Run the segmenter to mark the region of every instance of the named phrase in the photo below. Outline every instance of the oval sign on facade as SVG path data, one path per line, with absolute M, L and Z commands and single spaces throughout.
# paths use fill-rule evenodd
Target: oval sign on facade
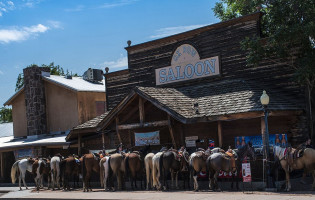
M 160 68 L 155 70 L 156 80 L 156 85 L 160 85 L 167 84 L 189 80 L 206 77 L 220 74 L 219 60 L 218 56 L 208 58 L 200 60 L 199 54 L 196 49 L 192 46 L 188 44 L 183 44 L 177 48 L 172 57 L 171 66 Z

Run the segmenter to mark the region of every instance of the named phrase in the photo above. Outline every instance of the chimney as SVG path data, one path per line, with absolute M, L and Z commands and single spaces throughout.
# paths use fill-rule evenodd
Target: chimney
M 47 133 L 46 107 L 45 91 L 44 84 L 42 78 L 42 72 L 50 72 L 50 67 L 39 67 L 35 65 L 23 69 L 24 77 L 25 101 L 26 110 L 27 124 L 27 135 L 30 136 L 35 135 L 39 135 Z

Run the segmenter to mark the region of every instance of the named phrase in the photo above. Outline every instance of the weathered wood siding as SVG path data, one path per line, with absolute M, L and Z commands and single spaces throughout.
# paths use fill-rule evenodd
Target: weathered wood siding
M 240 20 L 233 20 L 227 23 L 213 25 L 216 28 L 200 28 L 204 31 L 196 31 L 188 32 L 154 41 L 125 48 L 128 50 L 128 69 L 118 72 L 110 73 L 106 75 L 108 108 L 110 110 L 116 106 L 131 90 L 134 86 L 148 86 L 155 87 L 155 69 L 170 66 L 173 53 L 178 46 L 187 43 L 193 45 L 197 50 L 201 59 L 207 58 L 215 56 L 220 56 L 221 72 L 221 76 L 198 79 L 191 81 L 163 85 L 163 87 L 178 87 L 207 82 L 214 82 L 223 80 L 240 79 L 252 80 L 263 87 L 274 91 L 281 90 L 286 96 L 288 100 L 297 102 L 300 105 L 305 105 L 304 96 L 304 89 L 297 86 L 293 78 L 293 69 L 287 66 L 280 64 L 276 64 L 272 61 L 267 60 L 261 63 L 259 67 L 246 66 L 246 52 L 241 49 L 240 42 L 247 37 L 259 36 L 260 32 L 259 19 L 259 15 L 253 15 L 249 17 L 245 17 Z M 305 120 L 299 120 L 294 122 L 295 126 L 300 128 L 291 131 L 297 141 L 301 141 L 303 136 L 300 132 L 306 132 L 305 125 Z M 250 132 L 254 134 L 260 133 L 260 121 L 257 119 L 254 123 L 258 120 L 257 127 L 252 127 Z M 241 134 L 237 133 L 233 130 L 229 134 Z M 249 133 L 247 129 L 241 132 Z M 245 123 L 250 126 L 249 121 L 243 123 Z M 225 125 L 223 122 L 223 131 Z

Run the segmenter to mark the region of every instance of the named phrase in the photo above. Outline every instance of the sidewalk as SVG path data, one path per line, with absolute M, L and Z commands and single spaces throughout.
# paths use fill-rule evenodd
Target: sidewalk
M 105 192 L 100 189 L 96 189 L 92 192 L 86 193 L 82 192 L 82 190 L 70 191 L 71 192 L 59 191 L 42 190 L 39 192 L 35 191 L 33 187 L 31 187 L 31 190 L 27 190 L 19 191 L 19 187 L 7 187 L 5 188 L 0 188 L 0 193 L 10 191 L 10 192 L 3 194 L 0 198 L 7 199 L 52 199 L 120 199 L 130 199 L 134 200 L 139 199 L 162 200 L 203 200 L 207 199 L 234 200 L 244 200 L 245 198 L 249 198 L 252 200 L 275 200 L 273 199 L 282 200 L 308 200 L 315 199 L 315 192 L 306 191 L 304 192 L 280 193 L 260 192 L 256 191 L 252 193 L 234 192 L 219 192 L 199 191 L 201 192 L 183 191 L 160 192 L 154 191 L 133 191 L 111 192 Z

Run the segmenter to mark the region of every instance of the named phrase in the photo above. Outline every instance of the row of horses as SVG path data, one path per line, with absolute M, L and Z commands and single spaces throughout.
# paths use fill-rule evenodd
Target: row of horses
M 92 191 L 90 181 L 93 172 L 99 173 L 101 185 L 106 190 L 111 187 L 114 191 L 116 187 L 120 190 L 125 188 L 124 179 L 129 177 L 132 189 L 137 186 L 137 180 L 142 180 L 146 176 L 146 190 L 153 188 L 160 190 L 169 188 L 167 180 L 169 175 L 171 175 L 172 187 L 174 187 L 174 181 L 177 181 L 175 187 L 178 188 L 178 175 L 181 174 L 184 181 L 184 188 L 187 182 L 189 188 L 189 180 L 194 181 L 194 191 L 199 189 L 197 178 L 198 174 L 206 171 L 209 175 L 211 189 L 218 189 L 217 178 L 220 170 L 227 172 L 235 172 L 239 168 L 243 158 L 248 155 L 254 158 L 255 156 L 253 147 L 249 144 L 239 149 L 233 150 L 232 154 L 228 155 L 220 148 L 211 149 L 206 150 L 200 149 L 190 155 L 183 147 L 179 150 L 163 148 L 156 154 L 150 153 L 150 146 L 145 146 L 142 150 L 125 153 L 116 153 L 102 157 L 91 154 L 86 154 L 80 158 L 73 156 L 65 158 L 58 154 L 50 159 L 24 159 L 16 161 L 11 168 L 11 175 L 12 183 L 15 183 L 18 177 L 20 190 L 22 180 L 26 189 L 25 176 L 27 170 L 33 174 L 37 190 L 43 186 L 43 179 L 44 175 L 48 175 L 48 185 L 54 190 L 56 186 L 59 190 L 61 181 L 65 190 L 70 190 L 69 180 L 73 179 L 78 181 L 78 177 L 82 175 L 83 191 Z M 114 178 L 117 178 L 117 187 L 114 186 Z
M 127 153 L 116 153 L 102 157 L 91 154 L 86 154 L 80 158 L 73 156 L 64 159 L 61 155 L 57 155 L 49 159 L 23 159 L 15 162 L 12 167 L 11 172 L 12 183 L 16 182 L 17 176 L 19 179 L 19 188 L 21 189 L 21 179 L 27 189 L 25 181 L 25 174 L 27 170 L 33 174 L 37 190 L 43 186 L 43 176 L 48 174 L 48 187 L 51 179 L 50 187 L 54 190 L 57 186 L 60 190 L 60 183 L 63 182 L 63 189 L 70 190 L 69 180 L 73 179 L 78 181 L 78 177 L 82 175 L 83 191 L 92 191 L 90 182 L 93 172 L 99 174 L 100 178 L 100 182 L 105 191 L 111 188 L 120 190 L 125 189 L 125 178 L 129 179 L 133 190 L 137 185 L 137 180 L 141 180 L 141 189 L 142 187 L 142 181 L 146 176 L 146 189 L 168 190 L 169 186 L 167 180 L 170 174 L 172 187 L 178 189 L 178 176 L 181 174 L 185 189 L 186 183 L 190 189 L 189 182 L 193 182 L 193 188 L 195 191 L 199 190 L 198 177 L 199 173 L 206 173 L 209 178 L 209 188 L 213 190 L 220 189 L 217 181 L 219 172 L 232 172 L 232 188 L 234 180 L 238 190 L 238 180 L 235 173 L 240 171 L 243 160 L 248 156 L 255 160 L 254 148 L 249 143 L 241 148 L 226 152 L 219 148 L 205 150 L 199 149 L 190 155 L 183 147 L 179 150 L 162 148 L 158 153 L 150 153 L 150 146 L 147 146 L 140 150 Z M 290 158 L 287 153 L 287 148 L 274 147 L 274 155 L 280 162 L 282 167 L 286 173 L 286 189 L 288 192 L 291 188 L 289 177 L 289 172 L 295 169 L 304 169 L 312 172 L 315 180 L 315 150 L 311 149 L 305 149 L 303 157 L 295 159 Z M 114 179 L 117 178 L 117 185 L 115 188 Z M 315 188 L 315 181 L 312 187 Z

